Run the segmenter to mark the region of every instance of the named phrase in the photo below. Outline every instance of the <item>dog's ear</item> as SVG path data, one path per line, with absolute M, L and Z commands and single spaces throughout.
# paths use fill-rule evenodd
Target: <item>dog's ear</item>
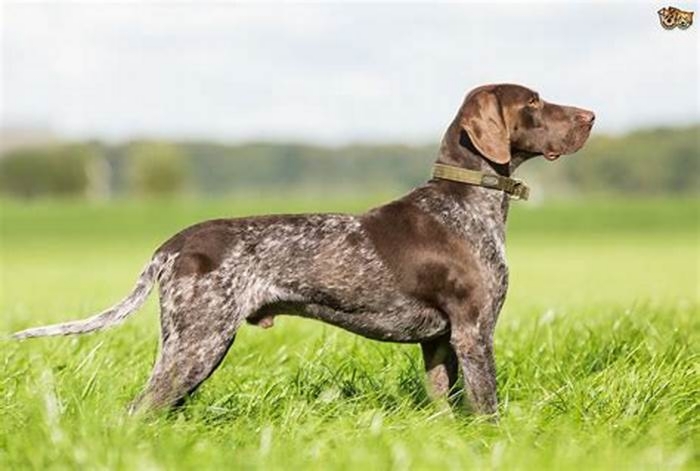
M 502 115 L 498 98 L 492 90 L 478 90 L 468 96 L 462 109 L 460 121 L 461 126 L 468 135 L 472 143 L 483 156 L 498 164 L 506 164 L 511 160 L 510 147 L 510 136 Z

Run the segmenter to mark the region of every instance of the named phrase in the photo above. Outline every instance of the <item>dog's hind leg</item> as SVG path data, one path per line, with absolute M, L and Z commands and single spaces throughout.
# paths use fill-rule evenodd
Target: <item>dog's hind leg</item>
M 210 376 L 222 361 L 234 340 L 236 331 L 244 318 L 230 299 L 226 299 L 222 290 L 218 290 L 205 280 L 195 281 L 185 292 L 176 289 L 169 293 L 168 289 L 163 290 L 161 300 L 161 327 L 162 342 L 160 354 L 144 392 L 130 405 L 130 412 L 176 406 Z

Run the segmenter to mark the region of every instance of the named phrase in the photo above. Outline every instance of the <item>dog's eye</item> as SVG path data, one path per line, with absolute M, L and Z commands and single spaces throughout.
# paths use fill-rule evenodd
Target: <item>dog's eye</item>
M 536 106 L 539 102 L 539 98 L 536 96 L 532 96 L 528 101 L 528 105 L 531 106 Z

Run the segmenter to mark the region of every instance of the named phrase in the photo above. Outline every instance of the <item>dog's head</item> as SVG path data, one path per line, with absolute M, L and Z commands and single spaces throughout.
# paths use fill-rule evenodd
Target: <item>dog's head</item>
M 510 84 L 499 84 L 480 87 L 470 92 L 465 99 L 458 116 L 460 125 L 474 146 L 484 157 L 498 164 L 507 164 L 514 153 L 533 155 L 543 155 L 551 161 L 562 155 L 574 153 L 581 148 L 589 136 L 595 117 L 593 112 L 579 108 L 549 103 L 541 99 L 537 92 L 522 86 Z
M 690 27 L 693 23 L 693 18 L 694 12 L 679 11 L 678 14 L 676 23 L 679 29 L 686 29 Z

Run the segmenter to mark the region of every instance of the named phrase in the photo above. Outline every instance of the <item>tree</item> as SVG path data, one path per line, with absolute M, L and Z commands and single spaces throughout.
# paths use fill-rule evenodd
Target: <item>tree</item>
M 143 141 L 130 144 L 127 149 L 127 172 L 128 188 L 133 194 L 145 196 L 171 196 L 185 191 L 188 182 L 187 157 L 183 151 L 175 145 L 163 142 Z
M 89 185 L 89 177 L 86 170 L 87 162 L 101 158 L 98 146 L 83 144 L 70 144 L 53 147 L 46 147 L 19 149 L 9 153 L 0 160 L 0 192 L 15 196 L 29 198 L 43 196 L 85 196 Z

